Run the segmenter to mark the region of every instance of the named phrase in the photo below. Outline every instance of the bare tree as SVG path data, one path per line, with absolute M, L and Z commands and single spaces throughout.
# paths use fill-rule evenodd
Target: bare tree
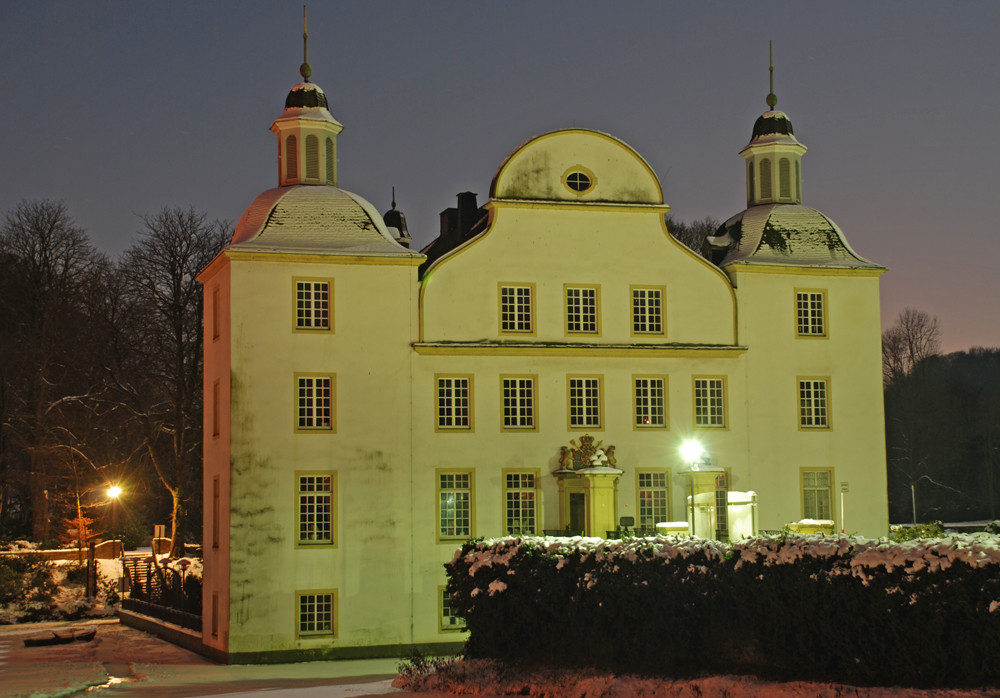
M 86 302 L 92 278 L 107 261 L 92 246 L 85 232 L 74 224 L 63 202 L 23 201 L 6 213 L 0 232 L 0 261 L 4 267 L 0 303 L 0 348 L 4 353 L 0 366 L 0 413 L 3 435 L 0 439 L 0 502 L 10 503 L 15 490 L 28 490 L 28 496 L 17 501 L 21 512 L 30 507 L 32 536 L 39 542 L 51 538 L 52 499 L 56 493 L 58 469 L 74 457 L 66 442 L 66 431 L 61 412 L 69 397 L 90 391 L 92 371 Z
M 900 376 L 909 375 L 922 360 L 940 353 L 940 328 L 937 318 L 912 308 L 906 308 L 900 313 L 892 327 L 882 333 L 883 378 L 885 386 Z
M 673 237 L 699 255 L 701 255 L 705 239 L 715 233 L 721 225 L 718 221 L 710 217 L 695 221 L 689 224 L 679 220 L 675 220 L 672 216 L 666 215 L 665 220 L 668 230 Z
M 195 277 L 228 242 L 230 231 L 227 223 L 206 223 L 206 217 L 192 209 L 166 208 L 155 214 L 144 216 L 140 240 L 131 246 L 124 255 L 121 266 L 129 306 L 116 309 L 129 330 L 131 350 L 123 352 L 114 375 L 115 388 L 141 434 L 143 453 L 172 498 L 171 556 L 183 556 L 187 505 L 200 492 L 202 412 L 202 292 Z

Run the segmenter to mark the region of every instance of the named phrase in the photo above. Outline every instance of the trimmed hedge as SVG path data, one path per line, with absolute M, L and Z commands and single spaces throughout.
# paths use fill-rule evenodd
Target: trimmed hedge
M 453 608 L 464 618 L 470 632 L 465 655 L 544 664 L 594 667 L 620 672 L 686 677 L 711 673 L 751 673 L 768 678 L 847 682 L 860 685 L 979 686 L 1000 683 L 1000 537 L 984 533 L 898 543 L 845 536 L 785 535 L 728 543 L 688 537 L 660 537 L 617 541 L 587 538 L 508 538 L 466 543 L 447 566 Z

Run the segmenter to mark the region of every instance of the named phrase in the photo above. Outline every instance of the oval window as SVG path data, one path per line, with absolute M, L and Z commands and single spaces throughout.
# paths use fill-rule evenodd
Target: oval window
M 566 183 L 569 188 L 577 192 L 583 192 L 592 187 L 592 179 L 585 173 L 578 171 L 573 171 L 566 176 Z

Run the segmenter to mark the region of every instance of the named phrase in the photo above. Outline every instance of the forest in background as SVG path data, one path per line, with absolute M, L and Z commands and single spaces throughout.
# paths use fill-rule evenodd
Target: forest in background
M 194 277 L 227 243 L 231 233 L 228 223 L 206 221 L 206 216 L 191 209 L 166 209 L 140 217 L 136 240 L 117 260 L 96 251 L 86 231 L 76 225 L 63 203 L 44 201 L 23 201 L 5 214 L 0 228 L 0 539 L 28 538 L 39 543 L 84 543 L 94 537 L 146 538 L 155 522 L 170 525 L 173 555 L 183 555 L 183 542 L 200 539 L 201 517 L 202 345 L 202 289 Z M 117 501 L 107 494 L 111 485 L 122 488 Z

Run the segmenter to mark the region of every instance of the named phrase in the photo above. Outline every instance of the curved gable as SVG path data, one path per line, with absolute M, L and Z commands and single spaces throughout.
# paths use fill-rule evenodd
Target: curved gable
M 656 176 L 646 161 L 628 145 L 608 134 L 582 129 L 569 129 L 552 132 L 534 138 L 519 147 L 506 158 L 494 177 L 490 194 L 491 199 L 608 203 L 663 204 L 662 190 Z

